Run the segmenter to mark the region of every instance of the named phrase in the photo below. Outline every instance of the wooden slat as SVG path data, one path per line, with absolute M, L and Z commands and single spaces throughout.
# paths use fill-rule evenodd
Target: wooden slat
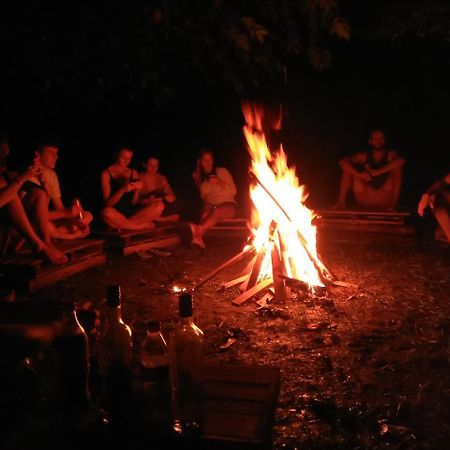
M 273 284 L 273 280 L 269 278 L 263 280 L 250 289 L 244 292 L 239 296 L 232 301 L 233 304 L 238 306 L 245 302 L 255 295 L 260 292 L 267 287 Z
M 177 235 L 168 236 L 163 238 L 144 241 L 128 245 L 120 249 L 118 249 L 121 254 L 125 256 L 141 251 L 143 251 L 154 248 L 160 248 L 172 246 L 178 244 L 180 241 L 180 237 Z

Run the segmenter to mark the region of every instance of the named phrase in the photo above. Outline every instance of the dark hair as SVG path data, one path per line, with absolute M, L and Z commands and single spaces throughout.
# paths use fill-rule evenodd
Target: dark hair
M 204 181 L 209 179 L 209 178 L 212 174 L 216 175 L 216 169 L 217 169 L 216 165 L 213 151 L 209 148 L 203 148 L 199 150 L 197 157 L 197 167 L 198 179 L 197 183 L 200 184 Z M 206 173 L 203 168 L 200 162 L 201 158 L 206 154 L 210 154 L 213 158 L 213 165 L 212 169 L 210 173 Z

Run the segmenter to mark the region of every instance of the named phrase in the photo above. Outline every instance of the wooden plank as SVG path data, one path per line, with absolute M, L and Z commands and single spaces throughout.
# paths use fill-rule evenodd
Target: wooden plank
M 274 415 L 279 392 L 280 372 L 278 368 L 271 366 L 216 365 L 205 365 L 204 375 L 205 395 L 205 420 L 202 440 L 212 442 L 213 448 L 230 449 L 270 449 Z
M 244 292 L 239 296 L 232 301 L 233 304 L 238 306 L 245 302 L 252 297 L 267 287 L 273 284 L 273 280 L 270 278 L 266 278 L 252 288 Z
M 154 248 L 160 248 L 172 246 L 178 244 L 180 241 L 180 237 L 177 235 L 168 236 L 163 238 L 150 240 L 136 243 L 126 246 L 118 250 L 123 256 L 127 256 L 136 252 L 143 251 Z
M 69 260 L 66 264 L 60 265 L 53 265 L 42 259 L 34 257 L 32 254 L 20 254 L 13 257 L 3 258 L 0 262 L 0 271 L 6 275 L 21 278 L 30 278 L 38 276 L 43 272 L 47 273 L 60 270 L 63 267 L 69 266 L 75 262 L 103 252 L 104 240 L 85 238 L 87 239 L 78 239 L 71 241 L 58 242 L 54 245 L 65 254 Z
M 38 276 L 34 277 L 24 278 L 10 276 L 8 277 L 3 277 L 0 282 L 2 285 L 14 288 L 19 292 L 27 293 L 31 293 L 41 289 L 62 279 L 66 278 L 79 272 L 105 263 L 106 257 L 104 253 L 100 253 L 75 262 L 75 263 L 56 266 L 51 266 L 51 270 L 41 272 Z
M 346 223 L 332 224 L 324 222 L 318 222 L 317 225 L 320 230 L 327 230 L 325 229 L 347 231 L 377 233 L 387 233 L 407 235 L 414 235 L 415 231 L 413 227 L 407 226 L 394 226 L 390 225 L 370 224 L 358 224 Z
M 228 282 L 224 283 L 222 283 L 222 288 L 227 289 L 236 285 L 240 283 L 244 282 L 248 279 L 248 275 L 244 275 Z
M 376 211 L 352 210 L 316 210 L 315 212 L 319 215 L 326 216 L 324 215 L 335 216 L 347 216 L 351 215 L 358 216 L 391 216 L 406 217 L 411 215 L 411 212 L 393 211 L 386 211 L 380 210 Z

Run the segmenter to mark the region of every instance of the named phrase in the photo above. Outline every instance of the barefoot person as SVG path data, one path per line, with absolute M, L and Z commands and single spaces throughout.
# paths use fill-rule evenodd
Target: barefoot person
M 235 199 L 236 191 L 236 187 L 233 179 L 230 173 L 226 168 L 220 167 L 216 167 L 213 154 L 210 149 L 202 149 L 197 160 L 196 170 L 193 174 L 194 181 L 199 191 L 203 204 L 203 208 L 199 224 L 190 224 L 192 235 L 192 244 L 201 248 L 205 248 L 203 237 L 206 231 L 215 225 L 218 221 L 233 218 L 236 212 L 236 203 Z
M 59 154 L 59 148 L 54 144 L 44 144 L 37 150 L 36 155 L 39 160 L 41 169 L 37 177 L 31 180 L 35 186 L 28 184 L 23 188 L 27 193 L 23 199 L 25 207 L 36 229 L 45 242 L 50 243 L 52 239 L 72 239 L 86 237 L 90 231 L 89 226 L 93 219 L 92 215 L 89 211 L 85 211 L 78 200 L 72 201 L 71 207 L 65 207 L 62 197 L 59 180 L 55 169 Z
M 16 231 L 28 242 L 34 252 L 48 261 L 54 264 L 61 264 L 67 262 L 67 257 L 52 245 L 45 242 L 40 238 L 33 228 L 28 218 L 19 195 L 19 191 L 26 182 L 37 176 L 40 170 L 38 161 L 31 166 L 24 173 L 17 175 L 11 180 L 6 169 L 6 159 L 9 153 L 9 146 L 6 140 L 0 141 L 0 205 L 1 227 L 0 236 L 2 243 L 1 247 L 2 253 L 7 252 L 11 242 L 11 231 Z
M 418 204 L 418 213 L 420 217 L 424 217 L 425 210 L 429 208 L 434 215 L 437 221 L 441 227 L 449 243 L 450 243 L 450 172 L 441 179 L 432 184 L 422 196 Z
M 386 141 L 384 132 L 380 130 L 373 130 L 370 135 L 369 142 L 370 150 L 358 152 L 348 157 L 343 158 L 339 163 L 343 171 L 340 186 L 338 201 L 335 207 L 339 209 L 345 209 L 348 195 L 352 190 L 357 206 L 372 209 L 396 209 L 402 182 L 402 168 L 404 161 L 396 151 L 387 149 L 385 145 Z
M 142 188 L 139 192 L 139 205 L 150 206 L 154 206 L 163 213 L 154 220 L 158 222 L 174 222 L 179 220 L 178 207 L 175 195 L 166 177 L 158 172 L 159 168 L 159 159 L 154 156 L 150 156 L 143 162 L 143 171 L 139 173 L 139 177 L 143 184 Z
M 101 187 L 105 206 L 101 213 L 102 219 L 110 228 L 122 230 L 141 230 L 155 228 L 153 221 L 161 215 L 163 208 L 162 201 L 155 205 L 139 205 L 139 190 L 143 187 L 143 183 L 139 179 L 137 171 L 133 170 L 129 166 L 133 156 L 133 150 L 127 147 L 122 147 L 116 155 L 114 163 L 101 172 Z

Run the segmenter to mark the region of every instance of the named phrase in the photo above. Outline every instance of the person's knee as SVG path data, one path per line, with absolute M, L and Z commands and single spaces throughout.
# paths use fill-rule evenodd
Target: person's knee
M 93 217 L 92 213 L 88 211 L 84 211 L 82 222 L 84 225 L 88 225 L 93 221 Z
M 115 209 L 111 207 L 104 207 L 101 211 L 100 215 L 103 220 L 107 220 L 112 219 L 110 218 L 114 216 Z

